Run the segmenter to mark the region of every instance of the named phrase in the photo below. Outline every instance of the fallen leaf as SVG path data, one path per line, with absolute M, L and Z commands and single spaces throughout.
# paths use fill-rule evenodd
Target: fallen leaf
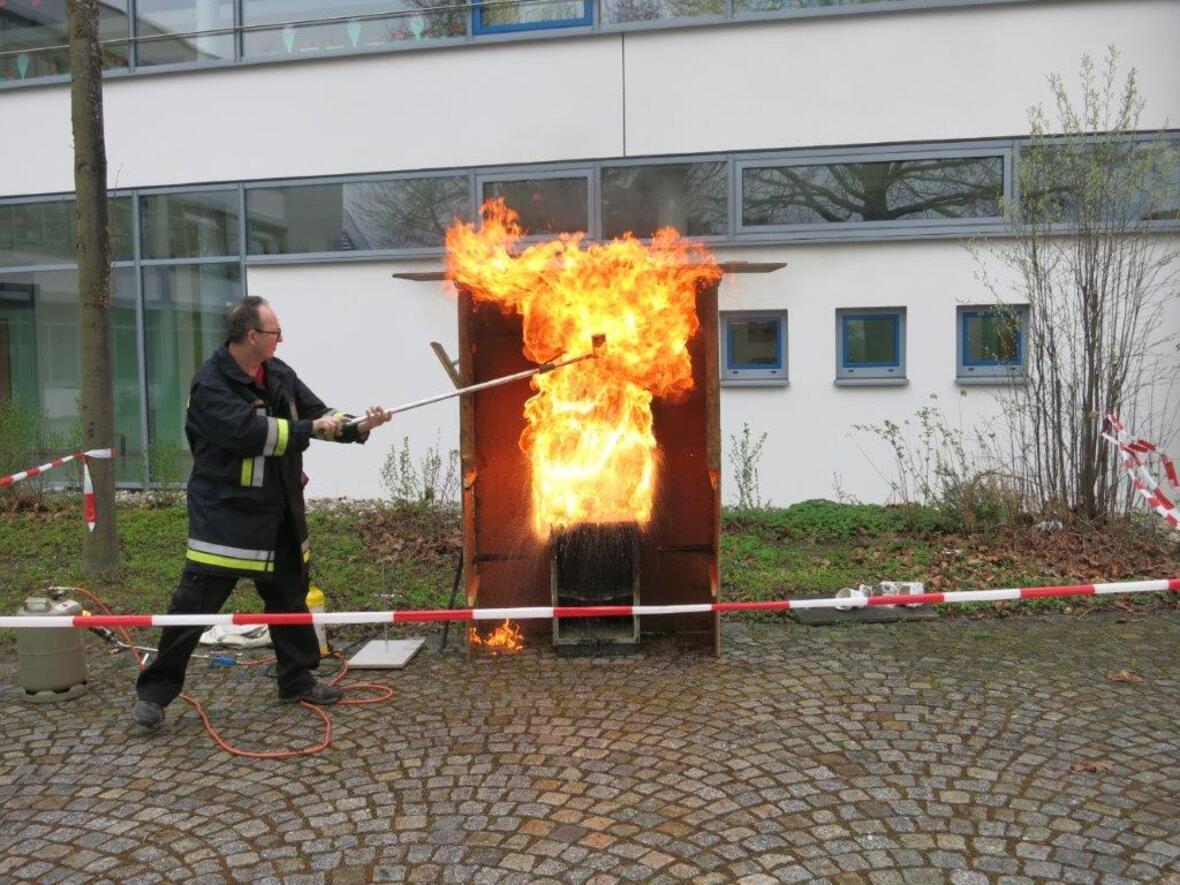
M 1075 772 L 1088 772 L 1101 773 L 1113 771 L 1113 763 L 1102 760 L 1077 760 L 1071 765 L 1071 770 Z
M 1131 682 L 1135 683 L 1144 681 L 1142 677 L 1127 670 L 1122 670 L 1115 673 L 1108 674 L 1107 679 L 1111 681 L 1120 682 Z

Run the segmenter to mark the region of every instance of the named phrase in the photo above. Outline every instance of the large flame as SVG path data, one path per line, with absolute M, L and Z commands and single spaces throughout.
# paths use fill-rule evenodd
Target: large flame
M 658 231 L 648 246 L 629 234 L 608 243 L 583 246 L 581 232 L 514 250 L 523 234 L 516 214 L 499 199 L 484 204 L 482 229 L 458 221 L 447 231 L 447 277 L 469 289 L 477 300 L 496 302 L 504 311 L 522 315 L 525 356 L 538 363 L 590 352 L 592 335 L 605 333 L 606 345 L 599 357 L 533 377 L 534 395 L 526 404 L 521 446 L 532 464 L 533 529 L 543 537 L 553 529 L 586 522 L 647 521 L 651 516 L 657 461 L 651 406 L 653 396 L 677 400 L 693 387 L 689 342 L 699 327 L 695 309 L 697 286 L 718 281 L 722 270 L 704 247 L 684 241 L 671 227 Z

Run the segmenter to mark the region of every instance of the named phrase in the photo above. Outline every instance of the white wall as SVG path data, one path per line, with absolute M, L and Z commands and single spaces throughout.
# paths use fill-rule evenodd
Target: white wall
M 104 91 L 110 183 L 127 187 L 688 152 L 1019 135 L 1027 130 L 1026 108 L 1048 98 L 1047 73 L 1075 74 L 1083 50 L 1100 58 L 1110 42 L 1120 47 L 1126 65 L 1138 67 L 1151 127 L 1180 119 L 1180 4 L 1172 0 L 1066 0 L 872 15 L 844 15 L 761 23 L 503 43 L 106 80 Z M 68 94 L 65 85 L 0 91 L 0 116 L 6 132 L 21 133 L 0 145 L 0 196 L 73 190 Z
M 299 63 L 288 63 L 106 80 L 103 85 L 110 185 L 125 187 L 556 160 L 568 157 L 616 156 L 622 152 L 622 72 L 618 37 L 471 46 Z M 0 162 L 0 195 L 73 191 L 68 87 L 58 86 L 0 92 L 0 114 L 6 131 L 23 133 L 21 140 L 7 139 L 0 151 L 12 151 L 11 162 Z
M 847 493 L 866 500 L 886 500 L 892 468 L 887 449 L 870 434 L 853 432 L 854 424 L 878 425 L 887 418 L 899 424 L 925 405 L 940 407 L 952 425 L 967 429 L 987 423 L 995 412 L 994 395 L 1001 388 L 956 386 L 956 307 L 962 304 L 994 304 L 994 298 L 975 277 L 975 263 L 962 244 L 952 241 L 873 244 L 811 245 L 742 252 L 726 250 L 720 258 L 785 259 L 787 267 L 768 275 L 733 275 L 725 278 L 719 298 L 720 310 L 787 309 L 788 387 L 723 387 L 721 400 L 726 501 L 735 497 L 729 440 L 748 422 L 753 437 L 768 433 L 760 463 L 761 495 L 780 505 L 815 497 L 835 497 L 835 476 Z M 836 387 L 836 309 L 862 307 L 906 307 L 906 371 L 909 382 L 906 386 Z
M 1149 128 L 1180 119 L 1180 5 L 1175 0 L 1125 0 L 1121 2 L 1049 2 L 916 11 L 904 14 L 835 16 L 778 23 L 629 35 L 626 39 L 627 94 L 627 152 L 631 155 L 1018 135 L 1028 131 L 1027 107 L 1051 100 L 1045 77 L 1055 72 L 1068 79 L 1078 71 L 1081 53 L 1088 52 L 1100 62 L 1112 42 L 1120 49 L 1124 65 L 1138 67 Z
M 1049 97 L 1045 76 L 1052 71 L 1074 79 L 1083 50 L 1101 59 L 1109 42 L 1121 48 L 1125 65 L 1138 67 L 1149 127 L 1180 119 L 1180 4 L 1172 0 L 1051 0 L 1023 3 L 531 41 L 108 80 L 105 89 L 110 183 L 128 187 L 657 154 L 1019 135 L 1027 130 L 1027 107 Z M 955 386 L 955 305 L 990 302 L 963 247 L 953 240 L 726 249 L 721 259 L 786 260 L 788 267 L 772 275 L 727 278 L 721 292 L 721 309 L 787 308 L 790 387 L 723 390 L 723 443 L 745 423 L 768 436 L 762 464 L 762 492 L 778 503 L 833 494 L 833 473 L 853 495 L 879 501 L 887 494 L 888 453 L 867 436 L 859 439 L 869 458 L 848 438 L 852 425 L 899 421 L 932 402 L 969 430 L 994 414 L 993 389 Z M 455 301 L 442 285 L 394 281 L 391 271 L 426 268 L 402 263 L 250 267 L 247 290 L 274 302 L 288 337 L 280 351 L 327 402 L 352 410 L 416 399 L 450 387 L 427 345 L 437 339 L 455 353 Z M 67 90 L 60 86 L 0 91 L 0 120 L 7 137 L 0 146 L 0 196 L 68 191 L 73 187 Z M 312 495 L 379 495 L 378 472 L 389 447 L 408 434 L 419 452 L 441 432 L 444 450 L 457 445 L 457 403 L 448 402 L 402 416 L 362 448 L 315 443 L 307 459 Z M 834 388 L 836 307 L 906 306 L 908 387 Z M 1165 321 L 1180 335 L 1180 308 Z
M 392 272 L 427 268 L 356 263 L 336 265 L 253 267 L 248 270 L 247 293 L 266 297 L 277 311 L 285 336 L 277 355 L 292 365 L 309 387 L 329 405 L 359 414 L 368 405 L 392 406 L 452 389 L 452 384 L 428 346 L 433 339 L 442 343 L 453 357 L 457 356 L 457 319 L 455 295 L 449 285 L 393 280 Z M 458 400 L 449 400 L 401 415 L 375 431 L 363 447 L 314 441 L 305 456 L 305 470 L 312 479 L 306 491 L 310 497 L 382 497 L 385 493 L 379 482 L 380 467 L 390 448 L 408 436 L 418 455 L 440 435 L 443 452 L 458 446 Z
M 747 422 L 755 435 L 768 434 L 760 464 L 761 494 L 779 506 L 814 497 L 835 497 L 837 477 L 843 492 L 868 501 L 887 501 L 894 469 L 888 448 L 870 434 L 852 430 L 856 424 L 879 425 L 886 418 L 900 424 L 925 405 L 942 409 L 949 425 L 971 435 L 992 428 L 1002 387 L 956 385 L 956 306 L 993 303 L 993 296 L 976 277 L 976 263 L 960 242 L 939 241 L 870 244 L 814 245 L 719 251 L 721 260 L 786 261 L 787 267 L 770 274 L 729 275 L 722 281 L 720 310 L 781 309 L 788 310 L 788 387 L 722 388 L 723 489 L 727 502 L 735 499 L 730 440 Z M 252 267 L 249 272 L 248 291 L 268 298 L 278 311 L 286 338 L 279 353 L 327 403 L 356 412 L 374 403 L 388 406 L 445 391 L 451 386 L 428 345 L 437 339 L 456 357 L 456 300 L 448 284 L 394 280 L 392 272 L 428 269 L 428 264 L 340 264 L 333 265 Z M 377 476 L 389 448 L 408 436 L 416 458 L 439 438 L 444 451 L 458 446 L 458 400 L 439 403 L 398 417 L 361 448 L 314 442 L 306 459 L 312 496 L 376 497 L 384 494 Z M 907 386 L 895 387 L 835 387 L 835 312 L 838 307 L 906 307 Z M 1180 299 L 1168 309 L 1161 332 L 1180 340 Z

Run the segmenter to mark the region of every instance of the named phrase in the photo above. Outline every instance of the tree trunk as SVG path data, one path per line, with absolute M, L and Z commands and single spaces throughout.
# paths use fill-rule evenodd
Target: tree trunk
M 110 300 L 111 267 L 102 94 L 102 57 L 98 39 L 98 0 L 68 0 L 72 132 L 74 142 L 77 231 L 76 247 L 78 270 L 81 389 L 80 415 L 82 426 L 83 449 L 114 448 L 113 366 L 109 308 Z M 111 578 L 117 573 L 119 561 L 115 514 L 115 464 L 113 459 L 89 461 L 97 510 L 96 530 L 84 534 L 82 549 L 82 574 L 89 578 Z

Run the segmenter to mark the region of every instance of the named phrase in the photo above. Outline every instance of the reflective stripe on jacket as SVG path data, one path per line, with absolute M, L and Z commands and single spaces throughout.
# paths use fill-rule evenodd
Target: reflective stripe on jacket
M 193 470 L 188 482 L 189 540 L 186 554 L 189 566 L 197 570 L 259 578 L 273 572 L 278 531 L 284 512 L 299 542 L 304 564 L 310 560 L 302 486 L 302 453 L 310 443 L 313 420 L 328 414 L 347 416 L 329 408 L 305 386 L 291 368 L 277 358 L 267 361 L 265 390 L 246 375 L 223 344 L 197 371 L 191 385 L 185 428 L 193 459 Z M 364 442 L 354 428 L 347 428 L 338 442 Z

